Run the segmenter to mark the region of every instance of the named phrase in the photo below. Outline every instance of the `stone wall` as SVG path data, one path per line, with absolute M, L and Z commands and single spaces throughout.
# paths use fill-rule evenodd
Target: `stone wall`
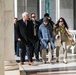
M 36 13 L 37 19 L 39 14 L 38 7 L 39 9 L 38 4 L 39 1 L 37 0 L 18 0 L 18 19 L 21 19 L 22 17 L 22 13 L 26 11 L 27 12 L 30 14 L 32 13 Z
M 73 4 L 74 2 L 74 28 L 76 31 L 76 0 L 74 0 Z
M 26 0 L 17 0 L 18 4 L 17 5 L 18 10 L 17 8 L 17 12 L 18 16 L 17 14 L 19 20 L 20 19 L 22 18 L 22 13 L 28 10 L 26 10 L 27 5 L 25 1 L 28 1 Z
M 42 17 L 44 17 L 45 11 L 45 0 L 42 0 L 42 6 L 41 10 L 42 8 L 42 14 L 41 12 Z
M 56 23 L 56 0 L 50 0 L 50 15 L 53 21 Z
M 66 20 L 68 24 L 70 29 L 74 29 L 74 11 L 73 4 L 73 0 L 60 0 L 60 17 L 66 18 L 64 19 Z

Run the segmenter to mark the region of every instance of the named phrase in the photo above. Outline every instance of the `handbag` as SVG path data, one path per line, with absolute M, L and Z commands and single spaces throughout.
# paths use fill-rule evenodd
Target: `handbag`
M 61 46 L 61 38 L 60 37 L 54 40 L 56 41 L 54 42 L 56 47 L 59 46 Z

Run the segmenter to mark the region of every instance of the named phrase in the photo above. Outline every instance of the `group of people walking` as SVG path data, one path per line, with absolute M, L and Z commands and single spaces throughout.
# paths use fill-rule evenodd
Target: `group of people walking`
M 31 18 L 29 18 L 29 14 L 26 12 L 25 11 L 22 15 L 22 19 L 21 20 L 17 20 L 17 18 L 14 18 L 14 22 L 15 38 L 15 54 L 18 56 L 20 56 L 20 64 L 23 65 L 25 61 L 25 57 L 27 54 L 28 60 L 28 65 L 30 65 L 34 64 L 32 57 L 33 58 L 34 55 L 36 59 L 36 61 L 39 61 L 39 51 L 42 58 L 42 62 L 45 63 L 51 63 L 54 56 L 53 54 L 54 50 L 55 48 L 56 50 L 56 62 L 59 62 L 59 52 L 61 45 L 62 45 L 64 53 L 64 57 L 63 62 L 66 63 L 67 63 L 67 45 L 72 45 L 73 41 L 74 42 L 70 33 L 68 29 L 69 29 L 67 24 L 64 18 L 61 17 L 58 21 L 57 24 L 54 23 L 51 18 L 48 13 L 44 14 L 44 18 L 43 18 L 38 21 L 36 19 L 36 14 L 34 13 L 31 14 Z M 48 59 L 47 61 L 46 56 L 48 53 Z

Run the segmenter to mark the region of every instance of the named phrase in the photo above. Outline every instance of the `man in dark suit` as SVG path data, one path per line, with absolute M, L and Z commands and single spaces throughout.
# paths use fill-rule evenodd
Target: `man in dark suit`
M 28 60 L 28 64 L 31 65 L 33 64 L 32 57 L 32 53 L 33 39 L 33 35 L 34 37 L 33 33 L 34 35 L 33 31 L 33 27 L 32 23 L 33 25 L 32 21 L 29 20 L 29 14 L 26 12 L 25 11 L 22 15 L 22 19 L 17 22 L 17 31 L 18 41 L 21 41 L 22 46 L 21 55 L 20 53 L 21 57 L 21 64 L 24 64 L 25 60 L 25 54 L 27 54 Z
M 16 33 L 17 27 L 16 22 L 19 20 L 16 18 L 14 18 L 13 22 L 14 20 L 14 45 L 15 49 L 14 47 L 15 51 L 15 55 L 19 56 L 19 53 L 17 51 L 17 44 L 18 42 L 16 34 L 18 33 Z
M 36 20 L 36 15 L 37 14 L 33 13 L 31 15 L 31 21 L 33 22 L 33 26 L 34 36 L 35 45 L 34 43 L 34 50 L 36 61 L 39 61 L 39 56 L 40 46 L 40 42 L 38 38 L 38 31 L 40 23 L 40 22 Z

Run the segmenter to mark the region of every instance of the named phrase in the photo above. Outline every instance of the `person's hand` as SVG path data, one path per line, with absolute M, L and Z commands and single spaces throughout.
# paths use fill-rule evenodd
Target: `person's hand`
M 58 35 L 56 35 L 55 39 L 60 39 L 60 36 Z
M 56 37 L 59 39 L 60 39 L 60 36 Z
M 51 20 L 51 17 L 48 17 L 49 20 Z
M 20 37 L 19 39 L 18 37 L 18 41 L 21 41 Z
M 54 29 L 57 27 L 54 23 L 53 28 Z

